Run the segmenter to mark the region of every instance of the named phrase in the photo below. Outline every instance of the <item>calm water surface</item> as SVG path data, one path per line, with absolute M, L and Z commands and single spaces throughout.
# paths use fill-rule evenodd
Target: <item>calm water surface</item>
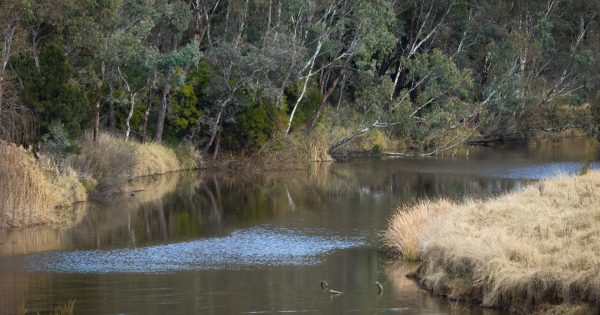
M 375 314 L 380 313 L 418 314 L 497 314 L 474 306 L 447 302 L 419 289 L 405 274 L 415 269 L 415 265 L 387 260 L 379 251 L 380 235 L 395 207 L 421 199 L 445 196 L 459 200 L 465 198 L 487 198 L 522 187 L 532 181 L 562 173 L 574 173 L 580 170 L 583 159 L 599 161 L 600 151 L 591 151 L 590 140 L 578 139 L 555 144 L 490 148 L 470 148 L 468 156 L 377 160 L 338 163 L 316 164 L 307 170 L 259 174 L 229 173 L 182 173 L 145 179 L 134 184 L 147 190 L 134 196 L 120 195 L 89 203 L 78 211 L 77 223 L 70 229 L 43 228 L 0 231 L 0 313 L 13 314 L 22 306 L 32 313 L 47 313 L 72 298 L 76 299 L 75 310 L 78 314 L 226 314 L 327 313 Z M 346 293 L 334 298 L 320 289 L 320 280 L 327 280 L 331 287 Z M 386 290 L 378 297 L 374 281 L 382 282 Z

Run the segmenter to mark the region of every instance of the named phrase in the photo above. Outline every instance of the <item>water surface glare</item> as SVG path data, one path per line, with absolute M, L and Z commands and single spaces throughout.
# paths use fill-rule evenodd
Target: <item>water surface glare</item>
M 259 227 L 236 231 L 226 236 L 176 243 L 144 247 L 107 250 L 84 250 L 48 252 L 27 257 L 24 265 L 28 271 L 39 271 L 86 273 L 132 272 L 146 272 L 151 273 L 187 270 L 231 269 L 286 265 L 312 265 L 321 262 L 325 255 L 335 250 L 345 249 L 364 245 L 364 240 L 360 237 L 344 237 L 311 235 L 314 231 Z

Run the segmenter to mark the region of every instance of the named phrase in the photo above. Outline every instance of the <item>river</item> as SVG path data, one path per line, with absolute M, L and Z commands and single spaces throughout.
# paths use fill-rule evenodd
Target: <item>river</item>
M 146 190 L 132 194 L 117 195 L 80 205 L 76 221 L 71 228 L 40 227 L 31 229 L 0 231 L 0 313 L 12 314 L 24 308 L 31 313 L 46 313 L 75 298 L 75 313 L 82 314 L 217 314 L 340 313 L 365 314 L 389 313 L 410 314 L 497 314 L 496 311 L 444 300 L 420 289 L 403 275 L 415 269 L 416 265 L 391 260 L 380 252 L 381 234 L 395 208 L 425 198 L 447 197 L 457 200 L 468 198 L 488 198 L 519 189 L 530 182 L 559 174 L 573 174 L 581 170 L 583 160 L 600 161 L 600 151 L 591 147 L 589 139 L 571 139 L 560 142 L 518 146 L 473 147 L 456 155 L 431 158 L 408 158 L 313 164 L 306 170 L 260 173 L 236 173 L 187 172 L 142 179 L 133 184 Z M 334 296 L 321 289 L 320 283 L 324 280 L 344 294 Z M 375 281 L 383 283 L 384 291 L 379 296 Z

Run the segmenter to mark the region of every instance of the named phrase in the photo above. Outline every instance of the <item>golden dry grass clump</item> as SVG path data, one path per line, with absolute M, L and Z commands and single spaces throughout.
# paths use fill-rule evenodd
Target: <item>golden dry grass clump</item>
M 81 153 L 71 159 L 71 163 L 81 172 L 103 184 L 113 184 L 137 177 L 167 173 L 187 169 L 194 169 L 199 167 L 200 156 L 196 150 L 188 148 L 182 146 L 176 150 L 157 143 L 140 143 L 133 141 L 126 142 L 125 139 L 105 133 L 99 135 L 98 143 L 94 144 L 89 134 L 78 143 L 81 148 Z
M 0 227 L 19 227 L 37 225 L 51 222 L 56 223 L 68 220 L 71 216 L 70 206 L 73 202 L 86 200 L 87 196 L 85 191 L 74 172 L 69 169 L 63 174 L 57 174 L 49 162 L 42 159 L 36 160 L 31 153 L 16 145 L 0 141 Z
M 600 309 L 600 172 L 596 171 L 580 176 L 549 179 L 529 186 L 522 191 L 508 194 L 495 200 L 466 202 L 447 213 L 431 219 L 424 228 L 421 240 L 422 255 L 424 262 L 418 273 L 420 283 L 438 294 L 467 298 L 481 302 L 483 306 L 505 308 L 526 312 L 542 309 L 557 311 L 557 306 L 573 310 L 590 309 Z
M 448 200 L 444 199 L 434 201 L 421 201 L 414 205 L 399 207 L 389 222 L 389 226 L 384 235 L 385 246 L 391 251 L 400 255 L 404 259 L 412 261 L 421 260 L 422 256 L 422 239 L 423 230 L 427 222 L 435 217 L 448 212 L 452 210 L 455 204 Z

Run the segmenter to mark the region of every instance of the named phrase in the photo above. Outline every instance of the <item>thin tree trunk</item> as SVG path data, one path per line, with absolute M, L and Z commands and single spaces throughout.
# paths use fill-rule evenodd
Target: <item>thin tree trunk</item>
M 489 57 L 489 53 L 488 53 L 485 58 L 481 74 L 482 78 L 480 83 L 479 92 L 479 99 L 482 103 L 485 99 L 485 89 L 487 85 L 487 82 L 489 73 L 491 66 L 490 58 Z
M 149 101 L 147 105 L 144 113 L 144 117 L 143 124 L 141 132 L 142 134 L 142 142 L 145 143 L 146 143 L 148 138 L 147 135 L 147 130 L 149 114 L 152 106 L 151 102 Z
M 4 70 L 2 69 L 0 69 L 0 118 L 2 115 L 3 100 L 4 86 Z
M 195 25 L 195 31 L 194 38 L 197 42 L 200 48 L 201 47 L 202 41 L 207 33 L 209 37 L 209 43 L 210 41 L 210 24 L 213 17 L 219 5 L 220 1 L 221 0 L 217 0 L 211 10 L 203 5 L 201 10 L 197 7 L 200 6 L 200 1 L 196 0 Z
M 93 136 L 93 141 L 97 146 L 99 139 L 100 119 L 100 101 L 99 97 L 96 101 L 95 112 L 95 118 Z
M 38 75 L 41 71 L 40 65 L 39 50 L 38 45 L 39 47 L 39 31 L 38 27 L 40 27 L 39 23 L 38 25 L 32 27 L 31 32 L 31 36 L 32 52 L 36 69 L 38 73 Z
M 109 86 L 109 130 L 114 131 L 116 127 L 116 124 L 114 110 L 114 87 L 112 83 L 110 83 Z
M 212 156 L 213 160 L 216 160 L 220 147 L 221 135 L 220 131 L 217 135 L 215 146 L 215 149 Z
M 401 88 L 401 85 L 397 84 L 400 82 L 401 75 L 402 77 L 404 72 L 404 67 L 400 64 L 399 64 L 397 72 L 395 76 L 394 83 L 394 87 L 391 94 L 390 99 L 393 100 L 398 94 Z
M 2 54 L 2 58 L 0 66 L 0 116 L 2 115 L 3 99 L 4 89 L 5 71 L 9 61 L 11 54 L 11 47 L 17 24 L 19 18 L 15 17 L 10 23 L 4 39 Z
M 271 28 L 272 18 L 272 8 L 273 0 L 269 0 L 268 14 L 267 25 L 267 32 L 269 32 Z
M 377 72 L 378 76 L 383 76 L 387 71 L 391 63 L 391 55 L 390 53 L 386 53 L 379 68 Z
M 310 65 L 308 70 L 308 74 L 306 76 L 303 84 L 303 88 L 300 96 L 296 101 L 291 113 L 286 132 L 288 135 L 290 132 L 294 117 L 297 110 L 298 106 L 304 97 L 305 95 L 308 83 L 313 74 L 312 70 L 313 70 L 316 59 L 319 53 L 323 42 L 321 38 L 318 43 L 314 54 L 309 61 Z
M 128 142 L 130 136 L 131 128 L 131 119 L 133 115 L 135 107 L 135 99 L 136 93 L 132 93 L 130 96 L 130 109 L 128 115 L 126 119 L 126 124 L 125 141 Z
M 167 85 L 163 90 L 162 93 L 162 97 L 161 106 L 157 122 L 157 126 L 154 140 L 157 142 L 161 142 L 162 141 L 162 137 L 166 115 L 167 109 L 169 104 L 169 100 L 170 86 Z
M 207 144 L 204 149 L 205 152 L 209 152 L 208 151 L 212 145 L 217 135 L 220 125 L 222 114 L 225 107 L 226 106 L 221 106 L 221 108 L 218 115 L 214 126 L 212 131 L 211 136 Z
M 226 39 L 228 38 L 229 26 L 230 15 L 232 2 L 233 1 L 229 0 L 227 6 L 226 14 L 225 18 L 224 29 L 224 38 Z
M 345 84 L 346 82 L 345 73 L 342 78 L 342 84 L 340 90 L 340 92 L 336 107 L 336 111 L 338 111 L 342 102 L 344 90 L 345 88 Z
M 225 100 L 223 102 L 221 106 L 211 133 L 211 136 L 207 144 L 204 149 L 205 152 L 209 152 L 208 151 L 213 144 L 219 130 L 222 119 L 222 116 L 225 109 L 233 98 L 237 90 L 237 88 L 235 88 L 231 93 L 231 95 Z

